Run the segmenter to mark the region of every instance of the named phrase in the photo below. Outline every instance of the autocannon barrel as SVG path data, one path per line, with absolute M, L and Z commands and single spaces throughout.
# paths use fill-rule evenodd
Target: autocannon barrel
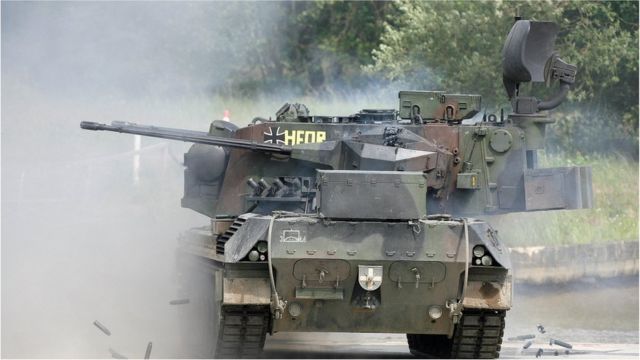
M 210 135 L 205 132 L 152 126 L 148 126 L 125 122 L 112 122 L 110 125 L 93 122 L 84 121 L 79 124 L 82 129 L 98 131 L 99 130 L 133 134 L 145 136 L 169 139 L 210 145 L 237 148 L 266 152 L 284 154 L 291 154 L 291 148 L 287 146 L 274 144 L 265 144 L 250 140 L 220 137 Z

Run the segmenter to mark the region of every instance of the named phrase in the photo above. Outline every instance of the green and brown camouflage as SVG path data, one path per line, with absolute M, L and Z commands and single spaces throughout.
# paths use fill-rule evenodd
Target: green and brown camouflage
M 538 168 L 536 151 L 543 148 L 546 126 L 553 122 L 546 111 L 560 104 L 574 78 L 576 69 L 559 58 L 552 48 L 558 28 L 555 24 L 520 20 L 513 26 L 503 50 L 504 82 L 515 112 L 506 117 L 482 114 L 480 95 L 450 94 L 443 91 L 400 91 L 398 109 L 368 109 L 349 116 L 312 116 L 304 104 L 286 104 L 277 111 L 274 121 L 258 117 L 243 129 L 221 119 L 212 123 L 208 133 L 119 123 L 109 125 L 83 122 L 80 127 L 195 142 L 185 156 L 185 188 L 182 206 L 210 217 L 211 225 L 184 233 L 180 241 L 182 253 L 195 257 L 211 271 L 207 318 L 215 325 L 207 337 L 209 356 L 257 356 L 267 333 L 302 331 L 407 333 L 412 354 L 451 357 L 498 357 L 505 313 L 512 306 L 512 270 L 507 250 L 496 231 L 485 222 L 470 217 L 520 212 L 592 207 L 591 172 L 589 167 Z M 527 82 L 559 81 L 559 93 L 545 101 L 519 95 L 519 84 Z

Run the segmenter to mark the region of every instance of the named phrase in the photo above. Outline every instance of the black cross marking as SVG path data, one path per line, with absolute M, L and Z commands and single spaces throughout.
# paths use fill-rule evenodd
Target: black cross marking
M 264 135 L 264 143 L 274 144 L 285 144 L 285 131 L 281 132 L 279 127 L 269 127 L 268 130 L 263 133 Z

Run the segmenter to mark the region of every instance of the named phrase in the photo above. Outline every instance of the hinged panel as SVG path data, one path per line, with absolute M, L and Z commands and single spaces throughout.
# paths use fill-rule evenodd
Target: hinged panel
M 591 208 L 593 205 L 593 197 L 590 167 L 561 167 L 559 168 L 535 169 L 525 171 L 524 181 L 525 187 L 525 192 L 526 210 L 569 209 L 574 209 Z
M 404 262 L 395 262 L 390 266 L 389 275 L 389 279 L 394 282 L 409 283 L 415 283 L 416 281 L 420 283 L 437 283 L 442 281 L 445 279 L 446 269 L 443 263 L 439 262 Z
M 530 171 L 525 174 L 525 197 L 527 210 L 531 210 L 552 209 L 556 208 L 560 209 L 565 207 L 564 194 L 565 190 L 564 183 L 564 176 L 561 172 L 552 171 L 549 169 L 541 169 L 541 171 Z
M 348 278 L 350 274 L 350 266 L 348 262 L 344 260 L 332 259 L 303 259 L 297 261 L 294 266 L 293 273 L 295 279 L 300 280 L 317 283 L 322 281 L 322 283 L 335 284 L 336 281 L 342 281 Z M 324 272 L 324 274 L 321 281 L 321 272 Z

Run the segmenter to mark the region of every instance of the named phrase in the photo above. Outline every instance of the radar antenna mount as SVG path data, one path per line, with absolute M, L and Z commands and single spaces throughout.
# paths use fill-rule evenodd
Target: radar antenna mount
M 519 15 L 506 39 L 502 53 L 503 75 L 503 82 L 515 114 L 534 114 L 541 111 L 553 109 L 562 103 L 575 80 L 575 76 L 577 72 L 577 67 L 562 60 L 554 47 L 555 40 L 559 29 L 557 24 L 550 22 L 543 22 L 527 20 L 519 20 Z M 520 84 L 527 82 L 545 83 L 549 85 L 556 79 L 559 83 L 559 88 L 557 92 L 547 99 L 543 100 L 530 96 L 522 96 L 519 92 Z

